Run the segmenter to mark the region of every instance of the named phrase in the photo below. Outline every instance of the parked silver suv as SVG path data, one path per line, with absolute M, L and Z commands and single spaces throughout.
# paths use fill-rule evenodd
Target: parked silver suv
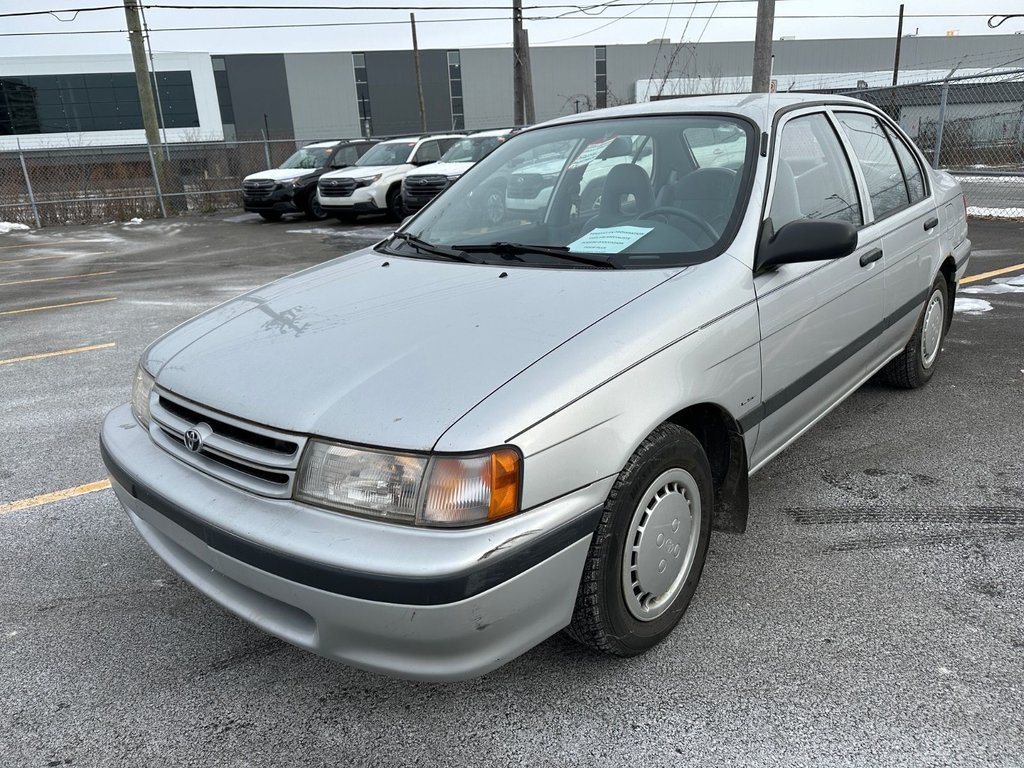
M 934 373 L 970 249 L 962 194 L 951 176 L 932 170 L 894 122 L 871 106 L 848 98 L 781 94 L 702 97 L 596 111 L 544 124 L 510 138 L 388 240 L 242 295 L 173 330 L 147 349 L 136 374 L 131 404 L 115 409 L 103 423 L 101 447 L 115 491 L 144 539 L 175 571 L 221 605 L 290 643 L 360 667 L 412 678 L 446 680 L 478 675 L 505 663 L 561 629 L 588 646 L 626 657 L 651 648 L 675 627 L 697 588 L 712 530 L 742 531 L 747 521 L 747 478 L 877 372 L 901 388 L 923 386 Z M 482 214 L 494 185 L 539 156 L 555 176 L 543 208 L 494 220 Z M 601 189 L 582 206 L 581 179 Z

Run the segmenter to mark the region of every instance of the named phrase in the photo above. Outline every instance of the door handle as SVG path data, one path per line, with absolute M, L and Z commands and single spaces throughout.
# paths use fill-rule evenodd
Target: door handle
M 881 259 L 883 255 L 883 251 L 879 248 L 875 248 L 861 255 L 859 262 L 861 267 L 864 267 L 871 263 L 875 262 Z
M 931 230 L 937 226 L 939 222 L 937 217 L 932 217 L 924 222 L 923 228 L 926 232 Z

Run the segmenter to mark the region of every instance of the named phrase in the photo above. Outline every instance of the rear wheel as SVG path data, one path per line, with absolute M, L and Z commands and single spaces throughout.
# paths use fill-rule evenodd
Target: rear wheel
M 272 222 L 276 222 L 281 220 L 282 216 L 281 212 L 267 211 L 259 212 L 259 214 L 265 221 Z
M 308 195 L 304 206 L 305 216 L 307 220 L 316 221 L 322 221 L 328 217 L 321 204 L 317 193 L 314 191 Z
M 882 376 L 888 383 L 901 388 L 917 388 L 927 383 L 933 375 L 941 349 L 946 329 L 947 308 L 949 300 L 947 283 L 943 275 L 939 275 L 934 282 L 914 333 L 904 350 L 883 369 Z
M 704 565 L 709 542 L 714 499 L 710 466 L 702 446 L 690 432 L 674 424 L 662 424 L 642 443 L 619 475 L 606 502 L 602 518 L 592 540 L 568 634 L 582 644 L 616 656 L 633 656 L 652 648 L 673 630 L 691 601 Z

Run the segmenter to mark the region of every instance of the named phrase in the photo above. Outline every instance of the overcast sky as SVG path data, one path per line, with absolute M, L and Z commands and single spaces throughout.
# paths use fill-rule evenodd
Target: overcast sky
M 257 10 L 150 9 L 146 12 L 154 51 L 196 51 L 217 53 L 366 50 L 411 48 L 407 11 L 391 10 L 400 5 L 435 8 L 446 5 L 448 10 L 416 10 L 420 48 L 465 48 L 509 45 L 511 35 L 507 0 L 299 0 L 272 2 L 253 0 L 151 0 L 173 4 L 202 6 L 237 4 L 262 6 Z M 643 42 L 662 37 L 687 41 L 752 40 L 756 2 L 700 0 L 696 3 L 655 0 L 645 5 L 634 0 L 523 0 L 532 45 L 590 45 Z M 0 56 L 129 52 L 127 37 L 122 31 L 110 34 L 66 34 L 95 30 L 124 30 L 123 8 L 108 11 L 60 15 L 66 22 L 50 16 L 0 19 Z M 777 0 L 774 37 L 793 36 L 800 38 L 895 37 L 899 3 L 888 0 Z M 1024 19 L 1011 19 L 994 31 L 986 26 L 989 12 L 1024 12 L 1021 0 L 907 0 L 904 32 L 938 37 L 956 29 L 960 35 L 1006 34 L 1024 30 Z M 116 5 L 119 0 L 0 0 L 0 13 L 81 6 Z M 372 6 L 378 10 L 271 10 L 296 5 Z M 285 28 L 278 25 L 333 23 L 339 22 L 375 22 L 364 26 Z M 573 3 L 604 4 L 587 15 L 573 9 Z M 241 25 L 268 25 L 267 29 L 222 29 Z M 176 27 L 201 27 L 208 31 L 164 31 Z M 568 13 L 569 17 L 550 20 L 531 19 Z M 38 36 L 3 36 L 25 32 L 50 34 Z M 883 17 L 854 18 L 858 13 Z

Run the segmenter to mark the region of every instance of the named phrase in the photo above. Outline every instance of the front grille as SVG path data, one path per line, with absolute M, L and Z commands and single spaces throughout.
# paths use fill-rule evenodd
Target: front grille
M 151 434 L 158 445 L 182 461 L 225 482 L 262 495 L 282 498 L 291 496 L 296 472 L 305 438 L 256 425 L 215 411 L 163 390 L 154 390 L 150 406 L 153 423 Z M 200 451 L 189 450 L 185 443 L 185 433 L 196 428 L 205 435 Z
M 276 184 L 273 180 L 255 180 L 251 181 L 243 181 L 242 186 L 243 195 L 248 199 L 257 200 L 264 200 L 269 198 Z
M 339 178 L 335 179 L 324 179 L 318 182 L 318 189 L 321 196 L 334 197 L 350 197 L 357 187 L 356 180 L 349 178 Z
M 514 174 L 509 178 L 507 194 L 509 198 L 516 199 L 535 199 L 545 185 L 543 177 L 538 174 Z
M 410 176 L 406 178 L 404 182 L 406 190 L 410 195 L 435 197 L 449 185 L 448 177 L 435 175 L 424 175 L 422 176 Z

